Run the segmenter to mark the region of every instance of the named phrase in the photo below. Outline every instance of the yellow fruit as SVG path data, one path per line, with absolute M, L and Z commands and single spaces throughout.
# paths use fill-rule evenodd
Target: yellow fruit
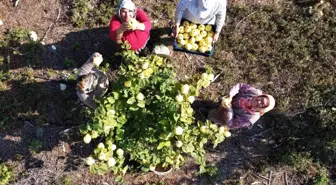
M 206 52 L 206 47 L 204 46 L 200 46 L 198 49 L 199 52 L 204 53 Z
M 185 26 L 184 29 L 184 33 L 188 33 L 193 29 L 189 26 Z
M 180 33 L 180 35 L 179 33 L 177 38 L 180 39 L 184 39 L 184 34 Z
M 211 51 L 212 49 L 212 45 L 206 45 L 205 48 L 206 46 L 206 51 Z
M 186 41 L 182 39 L 178 39 L 177 42 L 178 40 L 178 44 L 182 45 L 182 46 L 186 44 Z
M 207 44 L 204 40 L 200 40 L 199 42 L 199 46 L 206 46 Z
M 189 40 L 190 36 L 188 33 L 184 33 L 183 35 L 183 39 L 187 40 L 188 38 Z
M 178 33 L 184 33 L 184 28 L 185 27 L 181 26 L 180 25 Z
M 198 42 L 202 40 L 203 38 L 201 34 L 197 34 L 195 37 L 195 40 Z
M 199 30 L 201 31 L 205 29 L 205 26 L 202 24 L 201 23 L 198 27 L 198 31 Z
M 212 25 L 206 25 L 205 28 L 205 30 L 209 32 L 210 31 L 212 30 Z
M 199 33 L 204 37 L 208 36 L 207 35 L 207 31 L 204 30 Z
M 197 43 L 193 43 L 192 48 L 192 50 L 197 51 L 198 49 L 198 44 Z
M 137 26 L 138 23 L 136 19 L 132 19 L 128 21 L 128 25 L 130 28 L 130 29 L 134 30 L 138 27 Z
M 189 26 L 190 23 L 187 21 L 183 21 L 182 25 L 185 26 Z
M 194 23 L 190 23 L 189 25 L 191 28 L 192 29 L 197 29 L 197 24 Z
M 207 33 L 207 36 L 212 37 L 213 37 L 214 33 L 214 32 L 211 31 Z
M 195 43 L 196 41 L 194 37 L 189 37 L 191 38 L 187 41 L 190 43 Z
M 125 81 L 124 84 L 125 87 L 131 87 L 131 81 Z
M 190 51 L 191 50 L 192 50 L 193 45 L 190 43 L 189 43 L 185 45 L 185 49 Z
M 190 36 L 192 36 L 193 37 L 197 35 L 197 31 L 194 29 L 195 30 L 191 30 L 190 34 L 189 32 Z
M 205 41 L 209 44 L 211 44 L 213 40 L 213 38 L 208 36 L 208 37 L 205 38 Z

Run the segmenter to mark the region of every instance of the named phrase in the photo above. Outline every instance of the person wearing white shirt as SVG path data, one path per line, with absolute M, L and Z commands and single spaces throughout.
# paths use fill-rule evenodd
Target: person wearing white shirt
M 216 25 L 215 33 L 213 37 L 213 41 L 216 42 L 222 29 L 225 22 L 226 12 L 227 0 L 180 0 L 177 6 L 175 14 L 175 24 L 173 30 L 173 36 L 177 37 L 178 33 L 178 28 L 180 25 L 182 19 L 186 19 L 194 23 L 199 24 L 207 24 Z

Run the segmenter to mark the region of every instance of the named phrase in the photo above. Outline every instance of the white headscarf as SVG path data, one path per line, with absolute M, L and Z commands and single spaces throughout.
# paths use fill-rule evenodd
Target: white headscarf
M 208 17 L 214 8 L 215 8 L 216 4 L 217 3 L 210 1 L 212 0 L 198 0 L 198 7 L 200 10 L 200 15 L 199 13 L 200 18 L 204 18 Z
M 263 94 L 263 95 L 268 97 L 269 105 L 269 106 L 264 109 L 263 112 L 264 113 L 265 113 L 271 110 L 275 107 L 275 101 L 274 97 L 268 94 Z
M 120 20 L 125 21 L 121 18 L 120 11 L 123 7 L 124 8 L 135 12 L 133 13 L 136 14 L 136 9 L 137 9 L 134 3 L 130 0 L 121 0 L 118 5 L 117 8 L 117 14 Z

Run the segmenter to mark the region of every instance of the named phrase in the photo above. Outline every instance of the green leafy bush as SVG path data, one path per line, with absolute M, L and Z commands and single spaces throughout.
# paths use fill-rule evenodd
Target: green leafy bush
M 9 169 L 5 164 L 1 164 L 0 162 L 0 185 L 4 185 L 8 184 L 11 180 L 13 180 L 14 177 L 12 172 L 11 169 Z
M 84 137 L 84 142 L 89 143 L 91 139 L 102 138 L 102 142 L 98 144 L 94 152 L 85 162 L 90 166 L 90 171 L 94 173 L 103 174 L 109 169 L 116 173 L 120 173 L 125 174 L 129 167 L 127 163 L 128 160 L 135 161 L 140 165 L 143 171 L 153 170 L 157 167 L 170 168 L 176 168 L 183 164 L 185 154 L 191 155 L 200 166 L 201 171 L 205 170 L 205 156 L 204 144 L 210 141 L 216 146 L 225 139 L 224 135 L 229 131 L 223 127 L 218 128 L 218 126 L 208 121 L 204 123 L 195 121 L 194 114 L 191 104 L 198 95 L 200 89 L 208 86 L 214 77 L 213 74 L 204 73 L 200 76 L 195 77 L 186 82 L 178 82 L 172 68 L 165 58 L 159 56 L 153 55 L 146 57 L 140 57 L 135 55 L 133 51 L 123 51 L 121 54 L 126 62 L 121 65 L 119 80 L 111 86 L 112 92 L 102 99 L 99 106 L 94 112 L 92 120 L 80 130 Z

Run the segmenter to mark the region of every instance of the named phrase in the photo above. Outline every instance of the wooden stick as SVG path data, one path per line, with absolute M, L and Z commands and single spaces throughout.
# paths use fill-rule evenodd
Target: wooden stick
M 287 172 L 285 172 L 284 174 L 285 180 L 284 178 L 285 182 L 285 185 L 288 185 Z
M 271 185 L 272 183 L 272 171 L 270 171 L 269 174 L 269 180 L 268 184 Z
M 57 22 L 60 16 L 61 12 L 61 8 L 59 8 L 58 13 L 58 15 L 55 21 L 51 24 L 50 25 L 48 28 L 48 29 L 45 33 L 42 39 L 41 38 L 41 42 L 45 39 L 47 34 L 50 30 L 53 25 Z

